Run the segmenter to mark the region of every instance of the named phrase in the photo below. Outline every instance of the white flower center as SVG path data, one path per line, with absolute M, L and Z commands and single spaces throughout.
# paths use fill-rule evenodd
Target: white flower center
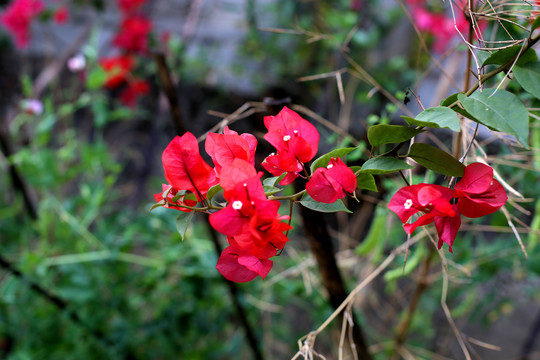
M 411 199 L 407 199 L 405 203 L 404 204 L 404 208 L 406 209 L 410 209 L 412 207 L 413 203 L 413 202 Z
M 290 135 L 286 135 L 283 137 L 283 141 L 289 141 L 291 137 Z
M 232 204 L 233 209 L 238 210 L 240 210 L 242 208 L 243 204 L 242 202 L 237 200 L 238 201 L 234 201 Z

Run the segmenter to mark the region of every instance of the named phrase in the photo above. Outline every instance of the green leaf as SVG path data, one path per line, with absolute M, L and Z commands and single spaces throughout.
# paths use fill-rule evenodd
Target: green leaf
M 377 245 L 382 245 L 385 241 L 387 233 L 387 228 L 386 223 L 388 216 L 387 211 L 381 211 L 378 209 L 370 227 L 369 231 L 367 235 L 362 243 L 356 247 L 355 252 L 358 255 L 368 255 L 375 249 Z
M 357 148 L 351 147 L 347 148 L 341 148 L 335 149 L 326 154 L 325 154 L 314 160 L 310 167 L 311 173 L 312 173 L 318 168 L 327 166 L 331 158 L 340 158 L 346 155 L 356 149 Z
M 191 212 L 184 213 L 184 212 L 179 215 L 178 216 L 176 220 L 176 225 L 178 233 L 180 234 L 181 240 L 183 240 L 188 227 L 195 212 L 191 211 Z
M 501 65 L 505 64 L 513 59 L 518 55 L 522 48 L 522 45 L 516 45 L 511 47 L 499 50 L 491 54 L 482 64 L 482 66 L 489 65 Z M 533 49 L 529 49 L 521 54 L 519 59 L 516 64 L 521 65 L 531 62 L 538 61 L 538 58 L 535 51 Z
M 529 116 L 527 110 L 521 101 L 513 94 L 505 90 L 497 90 L 492 88 L 490 89 L 485 89 L 481 92 L 478 91 L 467 97 L 461 94 L 457 97 L 467 111 L 479 122 L 493 130 L 505 132 L 515 136 L 524 147 L 528 147 L 529 121 Z
M 531 25 L 531 35 L 532 33 L 536 28 L 540 27 L 540 16 L 537 16 L 536 18 Z
M 306 207 L 312 210 L 322 212 L 329 213 L 333 212 L 344 211 L 349 213 L 353 213 L 347 209 L 341 199 L 339 199 L 335 202 L 330 204 L 319 202 L 315 200 L 306 192 L 302 197 L 299 203 Z
M 410 125 L 424 126 L 432 128 L 447 128 L 453 130 L 451 131 L 460 132 L 461 128 L 459 120 L 455 112 L 447 107 L 438 106 L 438 107 L 429 108 L 423 111 L 418 115 L 414 118 L 402 116 L 405 120 Z
M 407 275 L 411 273 L 419 264 L 422 257 L 425 252 L 425 247 L 420 246 L 416 248 L 416 249 L 408 259 L 404 267 L 400 266 L 388 271 L 384 274 L 384 278 L 387 282 Z
M 416 143 L 411 146 L 408 156 L 415 160 L 419 164 L 433 171 L 449 176 L 456 176 L 460 177 L 463 176 L 465 166 L 451 155 L 431 145 L 420 143 Z
M 263 188 L 264 192 L 267 196 L 275 194 L 283 190 L 284 189 L 272 186 L 263 185 Z
M 208 200 L 212 200 L 214 196 L 218 194 L 223 189 L 220 184 L 216 184 L 209 189 L 206 196 Z
M 357 186 L 358 188 L 372 191 L 378 192 L 378 189 L 376 185 L 375 178 L 370 174 L 362 174 L 362 173 L 357 176 Z
M 464 109 L 462 107 L 460 103 L 458 102 L 458 104 L 454 106 L 450 109 L 462 115 L 467 118 L 477 122 L 477 120 L 470 114 Z M 458 101 L 458 97 L 459 95 L 464 93 L 456 93 L 441 101 L 440 105 L 446 107 L 448 107 L 454 103 Z
M 362 174 L 369 174 L 373 175 L 378 174 L 385 174 L 407 169 L 413 169 L 414 167 L 409 165 L 405 162 L 401 160 L 397 159 L 393 157 L 375 157 L 365 162 L 362 167 L 357 173 L 357 175 Z
M 540 99 L 540 62 L 534 62 L 536 63 L 531 63 L 520 66 L 515 66 L 513 71 L 515 78 L 520 85 L 528 92 L 534 96 L 538 99 Z
M 86 87 L 91 90 L 96 90 L 102 88 L 105 83 L 107 78 L 107 74 L 106 73 L 101 67 L 98 66 L 93 68 L 88 72 L 88 76 L 86 82 Z
M 285 172 L 279 176 L 273 177 L 271 177 L 263 179 L 263 185 L 268 186 L 274 187 L 285 177 L 287 173 Z
M 164 199 L 160 201 L 155 204 L 150 208 L 150 212 L 154 210 L 155 208 L 164 206 L 166 203 L 165 199 Z
M 373 147 L 383 144 L 394 143 L 400 143 L 410 139 L 423 131 L 424 130 L 398 125 L 390 125 L 383 124 L 371 126 L 368 130 L 367 136 L 370 143 Z

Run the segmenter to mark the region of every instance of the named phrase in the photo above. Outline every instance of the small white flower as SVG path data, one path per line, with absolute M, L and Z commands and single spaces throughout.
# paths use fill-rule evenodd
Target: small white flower
M 283 141 L 289 141 L 291 137 L 290 135 L 286 135 L 283 137 Z
M 332 164 L 328 164 L 327 167 L 327 169 L 331 169 L 334 165 Z
M 405 203 L 404 204 L 404 208 L 408 210 L 409 209 L 412 207 L 413 203 L 414 202 L 410 199 L 407 199 Z
M 293 132 L 294 134 L 298 134 L 298 130 L 294 130 Z
M 43 105 L 41 101 L 37 99 L 26 99 L 21 102 L 21 106 L 24 112 L 25 112 L 32 115 L 41 115 L 43 112 Z
M 80 53 L 79 53 L 67 60 L 67 66 L 71 72 L 78 72 L 82 70 L 86 67 L 86 60 L 84 56 Z
M 240 210 L 242 208 L 243 204 L 241 201 L 237 200 L 238 201 L 234 201 L 232 204 L 233 209 L 238 210 Z

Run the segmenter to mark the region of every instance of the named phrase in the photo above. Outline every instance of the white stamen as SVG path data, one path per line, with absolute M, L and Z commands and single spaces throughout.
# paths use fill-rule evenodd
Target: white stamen
M 404 208 L 406 209 L 410 209 L 412 207 L 413 203 L 413 202 L 411 199 L 407 199 L 405 203 L 404 204 Z
M 238 201 L 234 201 L 232 204 L 233 209 L 238 210 L 240 210 L 242 208 L 243 204 L 242 202 L 237 200 Z
M 291 137 L 289 136 L 291 135 L 286 135 L 283 137 L 283 141 L 289 141 Z

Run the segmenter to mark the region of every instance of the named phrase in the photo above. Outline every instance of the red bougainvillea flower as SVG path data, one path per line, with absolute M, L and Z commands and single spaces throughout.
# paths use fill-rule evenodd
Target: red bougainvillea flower
M 492 213 L 496 211 L 506 203 L 508 197 L 503 187 L 497 180 L 493 178 L 493 170 L 490 166 L 480 163 L 473 163 L 466 166 L 463 178 L 455 185 L 455 195 L 458 199 L 457 205 L 460 213 L 466 217 L 475 218 L 484 216 Z
M 228 205 L 223 209 L 210 215 L 209 219 L 212 226 L 219 232 L 228 236 L 235 236 L 249 231 L 249 224 L 252 216 L 258 212 L 271 215 L 277 214 L 278 202 L 267 200 L 265 193 L 260 180 L 262 173 L 257 173 L 254 167 L 246 161 L 241 159 L 235 159 L 231 164 L 223 168 L 221 173 L 220 184 L 224 190 L 224 197 L 228 201 Z
M 140 15 L 132 16 L 123 20 L 120 31 L 113 40 L 113 44 L 126 51 L 140 53 L 146 53 L 148 48 L 148 36 L 152 28 L 152 24 L 150 20 Z
M 220 183 L 224 190 L 224 195 L 228 202 L 227 206 L 223 209 L 210 215 L 209 220 L 213 228 L 226 235 L 231 246 L 253 256 L 258 259 L 267 259 L 275 255 L 277 249 L 283 249 L 288 240 L 284 232 L 290 230 L 290 226 L 282 221 L 290 218 L 286 216 L 280 216 L 278 210 L 280 206 L 279 202 L 266 199 L 260 179 L 261 173 L 257 173 L 253 166 L 244 160 L 237 158 L 231 164 L 224 167 L 221 172 L 221 179 Z
M 185 212 L 191 212 L 192 210 L 179 205 L 185 205 L 193 207 L 197 204 L 197 200 L 195 194 L 190 192 L 182 191 L 172 188 L 172 186 L 167 184 L 162 184 L 162 192 L 160 193 L 154 194 L 155 201 L 158 202 L 162 201 L 165 193 L 167 192 L 166 203 L 162 207 L 176 209 Z
M 135 79 L 136 80 L 129 81 L 126 88 L 123 90 L 119 96 L 120 100 L 123 104 L 127 106 L 132 107 L 136 106 L 137 100 L 140 96 L 147 94 L 150 90 L 150 87 L 147 81 L 143 80 Z
M 426 225 L 433 222 L 436 218 L 435 225 L 439 234 L 439 240 L 438 247 L 440 248 L 444 242 L 450 246 L 450 251 L 461 222 L 457 207 L 449 202 L 454 196 L 453 190 L 447 188 L 439 185 L 423 184 L 407 186 L 401 189 L 393 196 L 388 205 L 388 208 L 397 214 L 404 225 L 404 229 L 406 233 L 411 234 L 417 227 Z M 410 225 L 406 223 L 409 218 L 419 212 L 425 213 Z
M 141 7 L 146 3 L 146 0 L 117 0 L 118 7 L 119 7 L 122 12 L 127 13 L 131 13 L 137 10 Z
M 109 89 L 115 89 L 122 85 L 126 82 L 129 75 L 134 65 L 134 57 L 126 55 L 105 58 L 99 59 L 99 64 L 106 73 L 107 77 L 104 86 Z
M 317 201 L 325 203 L 332 203 L 339 199 L 344 198 L 348 194 L 352 194 L 356 189 L 358 183 L 353 171 L 349 168 L 338 158 L 331 158 L 327 167 L 317 168 L 306 185 L 306 190 L 311 197 Z
M 277 116 L 265 116 L 264 123 L 269 132 L 263 137 L 276 148 L 278 154 L 272 154 L 263 161 L 263 167 L 275 176 L 279 176 L 284 172 L 288 173 L 286 177 L 279 183 L 283 186 L 292 183 L 302 169 L 302 164 L 312 160 L 317 153 L 319 140 L 319 133 L 313 125 L 292 110 L 284 107 Z
M 60 24 L 65 24 L 69 19 L 69 14 L 70 16 L 69 9 L 65 6 L 59 6 L 54 12 L 52 16 L 53 16 L 53 21 L 57 24 L 62 25 Z
M 45 3 L 41 0 L 15 0 L 9 5 L 4 13 L 0 17 L 0 22 L 14 37 L 16 46 L 22 49 L 28 46 L 30 39 L 30 30 L 31 22 L 45 9 Z
M 231 281 L 242 283 L 252 281 L 256 276 L 260 276 L 264 279 L 271 269 L 273 265 L 273 261 L 268 259 L 260 259 L 248 252 L 230 245 L 229 247 L 225 248 L 218 260 L 216 268 L 225 278 Z
M 282 220 L 289 220 L 289 216 L 280 216 L 277 212 L 279 208 L 279 203 L 272 201 L 267 203 L 265 211 L 257 211 L 250 217 L 247 231 L 235 236 L 228 238 L 230 244 L 247 251 L 259 258 L 269 258 L 276 255 L 276 249 L 283 249 L 286 244 L 290 239 L 283 233 L 293 228 Z
M 204 197 L 210 187 L 216 184 L 216 181 L 213 169 L 207 164 L 203 160 L 199 152 L 199 146 L 197 140 L 193 134 L 186 132 L 182 137 L 177 136 L 171 141 L 162 154 L 162 159 L 166 180 L 175 189 L 190 191 L 196 195 L 198 201 L 202 201 L 201 196 Z
M 240 135 L 236 132 L 225 127 L 223 134 L 209 133 L 205 143 L 205 149 L 212 159 L 215 166 L 216 175 L 219 177 L 222 167 L 231 164 L 235 158 L 241 159 L 247 161 L 250 165 L 254 166 L 255 160 L 255 153 L 257 144 L 257 140 L 253 135 L 245 133 Z

